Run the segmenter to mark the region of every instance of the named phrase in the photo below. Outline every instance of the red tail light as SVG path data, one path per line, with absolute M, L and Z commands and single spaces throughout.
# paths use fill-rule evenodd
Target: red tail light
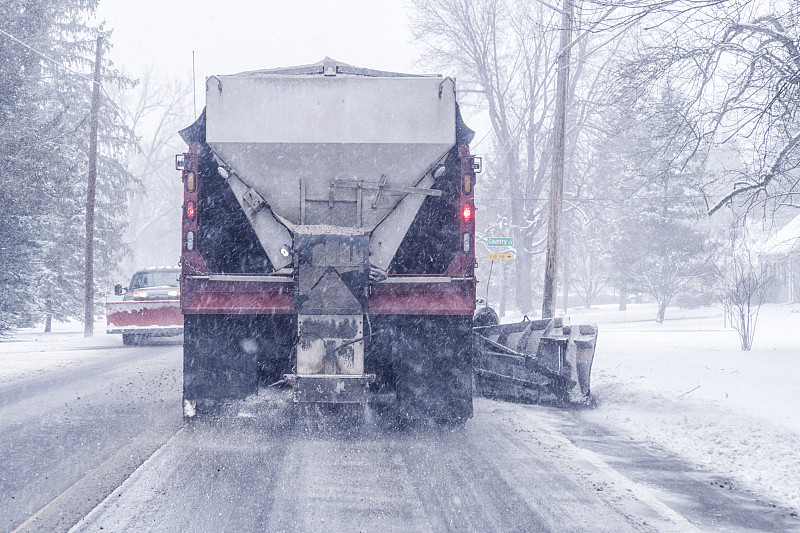
M 195 202 L 193 201 L 188 201 L 186 207 L 186 214 L 187 218 L 189 221 L 193 221 L 195 217 Z
M 461 213 L 463 218 L 465 222 L 469 222 L 471 220 L 472 216 L 472 209 L 470 205 L 469 204 L 465 204 L 462 209 Z

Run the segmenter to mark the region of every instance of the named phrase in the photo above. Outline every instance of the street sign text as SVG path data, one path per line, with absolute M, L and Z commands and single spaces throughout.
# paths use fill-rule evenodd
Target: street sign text
M 514 237 L 487 237 L 487 246 L 492 247 L 514 247 Z
M 514 260 L 515 256 L 513 253 L 487 253 L 487 259 L 491 261 L 498 260 Z

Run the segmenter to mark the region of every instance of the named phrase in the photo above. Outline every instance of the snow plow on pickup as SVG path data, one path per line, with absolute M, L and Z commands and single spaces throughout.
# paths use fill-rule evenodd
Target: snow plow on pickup
M 474 371 L 476 392 L 487 397 L 529 403 L 550 403 L 562 405 L 592 405 L 590 390 L 590 376 L 597 338 L 597 326 L 588 324 L 571 326 L 562 318 L 539 320 L 524 320 L 518 323 L 474 327 L 475 344 Z
M 180 267 L 149 267 L 134 273 L 127 288 L 119 284 L 115 286 L 115 296 L 123 296 L 122 301 L 106 301 L 107 334 L 121 334 L 124 345 L 139 344 L 149 338 L 155 337 L 176 336 L 183 333 L 183 316 L 181 312 L 179 297 L 180 293 L 179 283 Z

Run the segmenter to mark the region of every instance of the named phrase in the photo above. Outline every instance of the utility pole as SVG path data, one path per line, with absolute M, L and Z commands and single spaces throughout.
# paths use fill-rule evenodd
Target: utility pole
M 569 243 L 567 239 L 564 239 L 560 246 L 564 252 L 562 262 L 561 260 L 562 268 L 562 309 L 565 314 L 568 312 L 569 296 L 570 268 L 571 266 L 568 257 Z
M 572 0 L 563 0 L 562 23 L 558 61 L 556 107 L 554 119 L 554 134 L 553 165 L 550 192 L 550 203 L 546 259 L 543 291 L 542 318 L 553 318 L 556 298 L 558 262 L 558 250 L 563 198 L 563 188 L 565 161 L 565 132 L 566 112 L 569 78 L 569 54 L 571 46 L 572 16 L 573 9 Z
M 93 337 L 94 312 L 93 253 L 94 219 L 96 183 L 97 173 L 98 130 L 100 95 L 100 83 L 102 48 L 102 36 L 97 36 L 96 55 L 92 97 L 91 104 L 91 121 L 89 145 L 89 168 L 87 188 L 86 213 L 85 281 L 85 300 L 84 337 Z

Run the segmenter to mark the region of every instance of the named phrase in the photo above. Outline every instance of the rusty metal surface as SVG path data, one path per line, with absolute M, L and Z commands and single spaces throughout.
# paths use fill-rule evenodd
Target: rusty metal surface
M 299 315 L 298 320 L 297 369 L 298 374 L 360 375 L 364 373 L 364 342 L 354 342 L 363 336 L 363 317 L 359 315 L 337 315 L 327 316 L 313 315 L 307 316 Z
M 366 313 L 368 306 L 368 296 L 365 290 L 369 283 L 369 234 L 349 235 L 334 231 L 324 232 L 324 228 L 319 228 L 315 233 L 294 235 L 294 252 L 296 256 L 294 306 L 299 315 L 349 315 Z
M 367 404 L 367 388 L 375 379 L 375 374 L 357 375 L 328 375 L 322 374 L 310 375 L 292 374 L 285 377 L 293 385 L 293 399 L 295 403 L 356 403 Z

